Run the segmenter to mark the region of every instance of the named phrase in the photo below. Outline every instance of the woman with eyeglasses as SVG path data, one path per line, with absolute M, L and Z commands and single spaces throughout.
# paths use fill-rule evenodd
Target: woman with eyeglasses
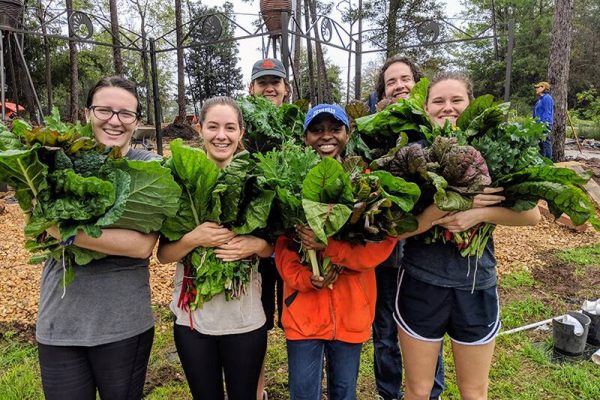
M 43 388 L 46 399 L 62 399 L 95 400 L 97 391 L 102 399 L 141 399 L 154 333 L 154 322 L 151 308 L 148 264 L 150 255 L 158 237 L 156 233 L 145 234 L 128 229 L 103 229 L 101 237 L 93 238 L 80 231 L 75 236 L 63 241 L 67 244 L 101 252 L 109 256 L 82 266 L 74 265 L 75 279 L 63 292 L 63 266 L 61 261 L 49 260 L 44 266 L 41 281 L 40 298 L 36 334 Z M 160 159 L 156 154 L 130 147 L 130 140 L 137 126 L 141 108 L 134 83 L 121 77 L 107 77 L 100 80 L 91 90 L 88 95 L 85 113 L 97 141 L 109 147 L 119 146 L 123 156 L 133 160 L 146 160 Z M 55 225 L 47 230 L 50 235 L 61 238 Z

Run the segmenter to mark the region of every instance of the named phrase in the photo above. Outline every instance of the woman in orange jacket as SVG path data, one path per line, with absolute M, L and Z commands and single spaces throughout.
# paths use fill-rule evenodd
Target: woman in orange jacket
M 398 239 L 389 237 L 380 242 L 363 245 L 330 239 L 326 246 L 317 241 L 313 232 L 307 227 L 297 227 L 297 235 L 304 249 L 313 249 L 330 258 L 332 263 L 345 268 L 341 269 L 332 268 L 324 277 L 313 275 L 308 267 L 303 264 L 298 253 L 299 245 L 293 238 L 282 236 L 278 239 L 275 250 L 276 265 L 284 281 L 284 304 L 282 320 L 287 341 L 290 399 L 321 400 L 323 359 L 327 358 L 328 400 L 356 399 L 356 385 L 362 344 L 368 340 L 374 316 L 376 297 L 375 267 L 384 261 L 391 253 Z M 348 140 L 349 123 L 345 112 L 337 105 L 321 104 L 308 111 L 304 126 L 306 144 L 314 148 L 321 157 L 332 157 L 339 158 Z M 431 228 L 431 222 L 445 213 L 432 206 L 418 216 L 419 230 L 402 236 L 411 236 Z

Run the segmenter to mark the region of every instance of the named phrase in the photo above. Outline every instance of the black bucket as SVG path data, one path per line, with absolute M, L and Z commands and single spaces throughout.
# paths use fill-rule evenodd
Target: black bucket
M 587 343 L 593 346 L 600 346 L 600 315 L 593 314 L 583 309 L 583 314 L 589 317 L 591 321 L 589 328 L 589 331 L 587 339 Z
M 574 334 L 574 326 L 560 322 L 555 319 L 552 320 L 554 349 L 558 353 L 570 356 L 580 356 L 584 351 L 591 321 L 589 317 L 579 312 L 568 312 L 569 315 L 578 320 L 582 325 L 584 330 L 582 335 L 578 336 Z

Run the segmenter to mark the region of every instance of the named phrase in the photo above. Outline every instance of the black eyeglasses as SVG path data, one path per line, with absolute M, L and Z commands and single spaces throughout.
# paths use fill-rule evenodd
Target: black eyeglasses
M 137 113 L 130 111 L 126 110 L 114 111 L 110 107 L 98 106 L 90 106 L 89 108 L 97 119 L 104 121 L 108 121 L 116 114 L 120 122 L 124 124 L 132 124 L 138 120 L 139 116 Z

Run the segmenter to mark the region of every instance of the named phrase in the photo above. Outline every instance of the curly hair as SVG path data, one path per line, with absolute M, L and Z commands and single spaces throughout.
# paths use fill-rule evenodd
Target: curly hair
M 377 100 L 382 100 L 385 96 L 385 84 L 384 75 L 386 71 L 392 64 L 399 63 L 403 63 L 407 65 L 410 69 L 413 76 L 413 80 L 417 82 L 421 79 L 422 73 L 416 65 L 410 58 L 397 54 L 387 59 L 381 68 L 377 78 L 376 84 Z

